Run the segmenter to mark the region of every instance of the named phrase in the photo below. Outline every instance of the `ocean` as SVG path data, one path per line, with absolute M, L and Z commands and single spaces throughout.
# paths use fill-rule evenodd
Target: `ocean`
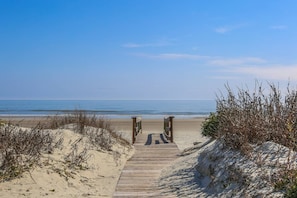
M 174 116 L 178 118 L 184 118 L 203 117 L 208 115 L 216 110 L 216 102 L 213 100 L 0 100 L 0 116 L 42 116 L 55 115 L 68 114 L 76 110 L 82 110 L 92 114 L 109 118 L 129 118 L 132 116 L 141 116 L 147 118 L 158 118 L 166 116 Z

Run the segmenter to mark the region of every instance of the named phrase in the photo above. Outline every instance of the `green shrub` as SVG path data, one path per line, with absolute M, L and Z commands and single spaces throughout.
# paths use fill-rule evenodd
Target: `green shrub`
M 218 134 L 218 128 L 219 124 L 218 115 L 214 113 L 211 113 L 207 119 L 203 122 L 202 127 L 202 133 L 204 136 L 213 137 L 211 138 L 216 138 Z
M 276 190 L 280 190 L 285 192 L 284 197 L 287 198 L 296 198 L 297 196 L 297 169 L 287 169 L 289 170 L 284 170 L 279 173 L 278 177 L 274 178 L 277 180 L 274 182 L 274 186 Z
M 297 185 L 296 180 L 294 184 L 290 189 L 288 189 L 284 197 L 287 198 L 296 198 L 297 196 Z

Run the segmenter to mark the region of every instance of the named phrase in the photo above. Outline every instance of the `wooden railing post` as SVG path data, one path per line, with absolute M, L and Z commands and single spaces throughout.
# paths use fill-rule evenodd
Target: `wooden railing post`
M 133 121 L 132 126 L 132 144 L 134 144 L 136 140 L 136 136 L 137 136 L 139 132 L 142 132 L 142 123 L 141 118 L 133 117 L 132 118 L 132 123 Z
M 164 134 L 169 141 L 170 139 L 170 142 L 173 142 L 173 120 L 174 116 L 170 116 L 166 118 L 164 118 Z
M 174 116 L 170 116 L 169 118 L 170 126 L 171 135 L 170 136 L 170 141 L 173 142 L 173 120 Z
M 135 138 L 136 130 L 136 120 L 137 118 L 136 117 L 132 117 L 132 144 L 136 143 L 135 142 L 136 136 Z

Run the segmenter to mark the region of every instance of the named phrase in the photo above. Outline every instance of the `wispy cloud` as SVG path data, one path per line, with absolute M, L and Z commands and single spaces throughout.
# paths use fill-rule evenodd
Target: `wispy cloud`
M 269 61 L 262 58 L 256 57 L 246 57 L 230 58 L 210 56 L 206 56 L 197 54 L 177 53 L 170 53 L 152 54 L 138 53 L 133 55 L 151 59 L 172 60 L 193 60 L 202 61 L 203 65 L 207 65 L 217 68 L 216 74 L 210 78 L 217 79 L 239 79 L 239 76 L 251 76 L 254 78 L 270 80 L 297 80 L 297 65 L 275 65 L 269 66 Z
M 171 45 L 171 43 L 166 41 L 161 41 L 163 42 L 147 43 L 126 43 L 122 45 L 122 47 L 127 48 L 136 48 L 151 47 L 160 47 L 167 46 Z
M 155 58 L 166 59 L 203 59 L 208 58 L 210 57 L 204 56 L 203 56 L 195 54 L 185 54 L 169 53 L 163 53 L 165 54 L 160 54 L 154 57 L 157 57 Z
M 211 57 L 199 55 L 198 54 L 194 54 L 176 53 L 170 53 L 152 54 L 148 54 L 138 53 L 133 55 L 141 56 L 146 58 L 157 59 L 174 60 L 181 59 L 196 60 L 207 59 Z
M 237 25 L 223 26 L 215 28 L 214 31 L 218 33 L 222 34 L 232 31 L 236 29 L 238 29 L 245 26 L 244 24 L 239 24 Z
M 166 44 L 160 43 L 148 43 L 144 44 L 134 43 L 125 43 L 127 44 L 123 44 L 122 47 L 129 48 L 135 48 L 150 47 L 159 47 L 166 46 Z
M 143 46 L 141 44 L 131 43 L 125 43 L 127 44 L 123 44 L 122 47 L 129 48 L 137 48 Z
M 220 80 L 225 80 L 236 79 L 240 79 L 240 77 L 238 76 L 234 76 L 228 75 L 230 76 L 226 75 L 223 75 L 219 76 L 214 76 L 210 77 L 213 79 Z
M 223 34 L 232 30 L 232 28 L 228 27 L 217 27 L 219 28 L 215 28 L 215 32 Z
M 287 29 L 287 26 L 285 25 L 273 25 L 275 26 L 271 26 L 270 28 L 276 30 L 282 30 Z
M 239 58 L 211 58 L 213 59 L 208 62 L 213 65 L 224 66 L 233 66 L 240 65 L 255 64 L 259 64 L 266 63 L 267 61 L 261 58 L 255 57 L 243 57 Z
M 257 66 L 251 67 L 246 67 L 234 68 L 233 72 L 244 74 L 252 75 L 258 78 L 260 78 L 272 80 L 297 80 L 297 75 L 296 77 L 297 71 L 297 65 L 291 65 L 287 66 L 285 65 L 283 66 L 261 67 Z
M 230 74 L 234 74 L 236 78 L 237 75 L 251 76 L 258 79 L 275 80 L 297 80 L 297 65 L 270 65 L 269 61 L 261 58 L 255 57 L 244 57 L 240 58 L 231 58 L 233 59 L 225 58 L 219 58 L 221 59 L 216 58 L 213 60 L 207 61 L 212 65 L 216 66 L 220 66 L 219 73 L 224 73 L 230 78 Z M 224 74 L 220 77 L 225 76 Z
M 196 46 L 192 47 L 193 52 L 194 51 L 196 51 L 200 48 Z
M 269 80 L 279 80 L 277 81 L 283 80 L 287 81 L 288 80 L 297 80 L 297 65 L 270 65 L 269 61 L 262 58 L 256 57 L 247 57 L 231 58 L 227 58 L 221 57 L 223 58 L 212 57 L 206 62 L 214 66 L 219 66 L 217 72 L 221 75 L 217 76 L 213 76 L 214 79 L 236 79 L 240 76 L 253 77 L 253 78 Z

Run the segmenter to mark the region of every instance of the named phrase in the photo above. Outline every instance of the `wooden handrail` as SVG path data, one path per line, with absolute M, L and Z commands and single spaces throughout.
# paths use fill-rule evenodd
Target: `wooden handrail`
M 134 144 L 136 140 L 136 136 L 141 132 L 142 132 L 142 122 L 141 117 L 132 117 L 133 122 L 132 127 L 132 144 Z
M 164 133 L 163 133 L 165 137 L 169 140 L 171 141 L 169 142 L 173 142 L 173 120 L 174 116 L 168 116 L 170 117 L 165 117 L 164 120 Z

